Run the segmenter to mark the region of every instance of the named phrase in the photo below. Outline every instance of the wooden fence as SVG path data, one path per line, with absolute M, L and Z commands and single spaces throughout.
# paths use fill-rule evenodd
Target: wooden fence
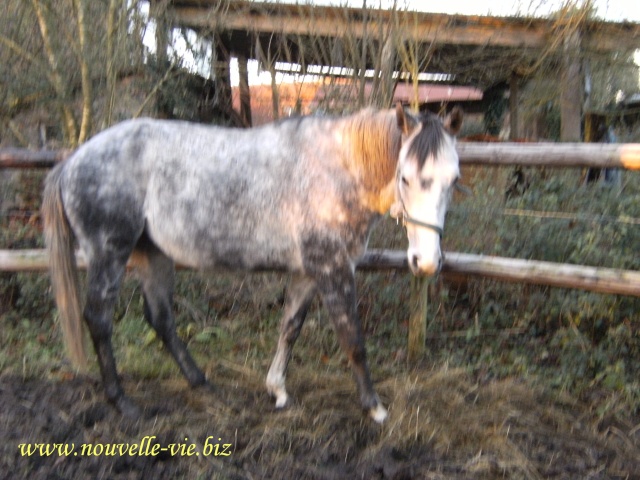
M 511 165 L 561 167 L 582 167 L 640 169 L 640 144 L 554 143 L 491 143 L 459 142 L 457 148 L 461 163 L 471 165 L 506 166 Z M 71 150 L 47 151 L 36 151 L 24 149 L 0 149 L 0 168 L 49 168 L 68 156 Z
M 559 287 L 581 289 L 596 292 L 640 296 L 640 272 L 594 267 L 450 252 L 446 252 L 442 274 L 486 277 L 509 282 L 537 284 Z M 559 167 L 582 167 L 640 169 L 640 144 L 626 144 L 542 143 L 530 144 L 508 143 L 491 144 L 477 143 L 459 143 L 458 148 L 461 164 L 500 166 L 513 165 Z M 49 168 L 69 155 L 70 151 L 33 151 L 21 149 L 0 150 L 0 168 Z M 409 323 L 409 358 L 414 359 L 419 357 L 425 346 L 426 324 L 426 300 L 424 283 L 416 282 L 413 288 L 415 308 Z M 44 271 L 49 267 L 45 250 L 0 250 L 0 271 Z M 402 251 L 370 250 L 358 264 L 358 268 L 364 270 L 408 269 L 406 253 Z M 82 269 L 85 265 L 83 256 L 78 253 L 78 264 Z
M 455 275 L 478 276 L 510 282 L 546 285 L 558 287 L 579 289 L 602 293 L 618 294 L 640 296 L 640 272 L 614 269 L 499 257 L 451 252 L 446 252 L 442 271 L 442 275 Z M 26 249 L 24 250 L 0 250 L 0 271 L 26 272 L 44 271 L 48 270 L 48 257 L 43 249 Z M 358 264 L 358 269 L 366 271 L 376 271 L 394 269 L 408 269 L 406 252 L 400 251 L 370 249 Z M 86 269 L 86 262 L 80 250 L 76 256 L 79 269 Z

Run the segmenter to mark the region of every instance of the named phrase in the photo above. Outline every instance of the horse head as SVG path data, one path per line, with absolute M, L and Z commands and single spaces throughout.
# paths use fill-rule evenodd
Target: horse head
M 399 156 L 396 174 L 396 199 L 391 209 L 391 215 L 402 221 L 406 228 L 409 246 L 407 253 L 409 266 L 414 275 L 434 275 L 438 273 L 442 265 L 443 256 L 439 245 L 443 232 L 445 217 L 452 191 L 460 177 L 459 160 L 456 148 L 455 136 L 460 130 L 462 123 L 462 111 L 456 107 L 443 120 L 430 113 L 413 116 L 398 105 L 396 109 L 397 124 L 402 133 L 402 145 Z

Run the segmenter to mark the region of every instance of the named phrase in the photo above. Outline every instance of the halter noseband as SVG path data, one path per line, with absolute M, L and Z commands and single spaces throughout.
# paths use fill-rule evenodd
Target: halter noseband
M 402 221 L 404 226 L 408 223 L 432 230 L 439 234 L 440 239 L 442 237 L 444 232 L 442 227 L 437 225 L 424 222 L 409 216 L 405 209 L 403 203 Z

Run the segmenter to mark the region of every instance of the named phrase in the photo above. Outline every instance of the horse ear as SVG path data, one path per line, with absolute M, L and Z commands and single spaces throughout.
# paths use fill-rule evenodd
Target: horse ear
M 408 135 L 415 127 L 417 123 L 413 116 L 405 112 L 404 108 L 399 101 L 396 105 L 396 116 L 397 124 L 399 128 L 404 135 Z
M 463 111 L 459 106 L 455 106 L 449 114 L 445 117 L 444 122 L 444 126 L 446 131 L 450 134 L 456 136 L 460 131 L 462 126 L 463 120 Z

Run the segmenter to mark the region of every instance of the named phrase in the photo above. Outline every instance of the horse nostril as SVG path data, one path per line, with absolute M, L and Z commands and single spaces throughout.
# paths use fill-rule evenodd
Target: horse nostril
M 419 262 L 420 259 L 418 255 L 414 255 L 412 258 L 412 265 L 417 271 Z

